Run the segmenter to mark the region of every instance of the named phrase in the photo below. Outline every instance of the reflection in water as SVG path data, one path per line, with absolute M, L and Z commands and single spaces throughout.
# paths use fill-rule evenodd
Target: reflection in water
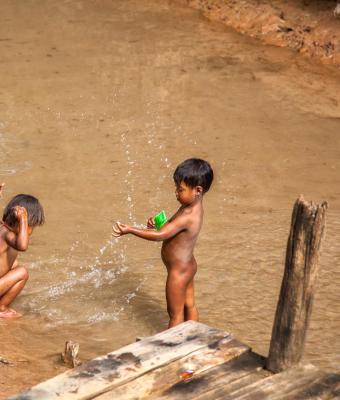
M 47 224 L 34 232 L 29 251 L 20 257 L 30 270 L 30 280 L 15 306 L 26 314 L 20 321 L 0 322 L 0 334 L 7 347 L 0 355 L 16 362 L 17 374 L 5 372 L 8 394 L 62 371 L 55 359 L 68 339 L 80 342 L 80 356 L 85 360 L 166 328 L 167 319 L 164 295 L 165 272 L 160 259 L 160 245 L 128 237 L 121 241 L 110 239 L 112 220 L 144 225 L 148 217 L 164 209 L 169 216 L 177 207 L 172 179 L 174 167 L 183 159 L 193 156 L 208 158 L 215 169 L 216 181 L 205 199 L 205 221 L 196 253 L 199 264 L 196 286 L 197 300 L 202 322 L 230 331 L 257 351 L 266 355 L 283 271 L 284 254 L 293 202 L 301 192 L 308 199 L 329 201 L 327 236 L 324 242 L 318 286 L 306 350 L 306 358 L 321 366 L 338 366 L 339 360 L 338 313 L 339 215 L 340 90 L 338 76 L 333 70 L 314 66 L 287 50 L 261 46 L 216 24 L 202 20 L 194 10 L 178 7 L 165 0 L 127 0 L 123 2 L 49 2 L 49 6 L 5 0 L 2 4 L 7 16 L 0 26 L 0 36 L 11 39 L 0 44 L 3 61 L 0 65 L 0 105 L 2 124 L 0 128 L 0 179 L 7 182 L 4 203 L 18 191 L 36 195 L 46 208 Z M 19 388 L 14 376 L 23 377 Z

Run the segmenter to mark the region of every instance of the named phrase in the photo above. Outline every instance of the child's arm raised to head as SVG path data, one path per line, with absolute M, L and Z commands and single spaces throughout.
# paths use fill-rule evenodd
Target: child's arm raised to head
M 185 215 L 180 215 L 172 221 L 167 223 L 158 231 L 150 229 L 141 229 L 129 226 L 130 225 L 123 224 L 116 222 L 113 227 L 113 231 L 112 236 L 119 237 L 129 233 L 144 239 L 152 241 L 163 241 L 171 238 L 187 228 L 188 222 L 188 217 Z
M 19 230 L 18 233 L 8 232 L 5 238 L 6 241 L 9 246 L 19 251 L 23 251 L 27 250 L 29 241 L 28 226 L 28 219 L 27 212 L 26 208 L 19 206 L 15 206 L 15 214 L 17 218 Z

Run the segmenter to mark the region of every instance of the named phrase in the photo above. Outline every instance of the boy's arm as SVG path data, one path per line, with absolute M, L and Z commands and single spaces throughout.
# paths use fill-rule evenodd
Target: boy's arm
M 1 183 L 0 186 L 0 197 L 4 196 L 3 195 L 3 189 L 5 185 L 5 183 Z
M 144 239 L 152 241 L 163 241 L 168 239 L 174 236 L 183 230 L 187 229 L 188 219 L 186 215 L 181 215 L 172 221 L 165 224 L 159 231 L 148 229 L 141 229 L 129 226 L 129 225 L 118 223 L 120 222 L 115 223 L 113 227 L 113 236 L 118 237 L 129 233 Z
M 29 241 L 28 229 L 27 212 L 26 208 L 19 206 L 15 206 L 15 213 L 18 220 L 19 231 L 17 235 L 13 232 L 8 232 L 5 238 L 6 241 L 9 246 L 19 251 L 23 251 L 27 250 Z

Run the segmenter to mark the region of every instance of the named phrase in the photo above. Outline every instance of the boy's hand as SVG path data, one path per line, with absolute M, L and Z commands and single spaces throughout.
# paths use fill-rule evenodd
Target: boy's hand
M 112 230 L 114 231 L 112 232 L 112 236 L 116 237 L 120 237 L 121 236 L 129 233 L 130 232 L 129 227 L 130 229 L 129 225 L 124 224 L 117 222 L 113 225 Z
M 1 198 L 3 196 L 3 192 L 2 194 L 3 190 L 3 189 L 5 185 L 5 183 L 1 183 L 0 186 L 0 196 Z
M 154 229 L 155 227 L 154 218 L 152 217 L 150 217 L 147 222 L 147 228 L 150 229 Z
M 27 219 L 27 211 L 25 207 L 19 206 L 15 206 L 14 209 L 15 215 L 19 221 L 22 217 L 23 218 Z

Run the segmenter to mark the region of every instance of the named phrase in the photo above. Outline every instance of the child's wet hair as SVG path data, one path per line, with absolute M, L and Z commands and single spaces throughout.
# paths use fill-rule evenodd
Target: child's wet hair
M 210 165 L 207 161 L 200 159 L 196 158 L 192 158 L 184 161 L 178 165 L 174 173 L 173 177 L 176 184 L 179 185 L 182 181 L 188 186 L 192 188 L 198 186 L 202 187 L 204 193 L 208 191 L 210 187 L 213 180 L 213 171 Z
M 45 222 L 44 210 L 38 199 L 33 196 L 24 194 L 18 194 L 10 200 L 5 209 L 3 215 L 3 222 L 10 226 L 15 226 L 18 222 L 17 218 L 15 214 L 15 207 L 18 206 L 24 207 L 27 211 L 28 217 L 28 226 L 33 227 L 41 225 Z

